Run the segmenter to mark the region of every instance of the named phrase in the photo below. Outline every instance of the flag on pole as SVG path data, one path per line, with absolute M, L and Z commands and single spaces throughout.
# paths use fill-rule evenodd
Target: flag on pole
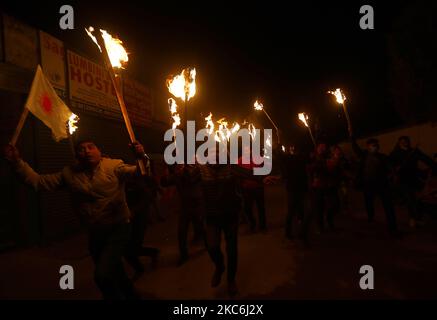
M 68 138 L 67 129 L 67 124 L 73 113 L 70 110 L 58 95 L 44 74 L 40 66 L 38 65 L 37 69 L 25 107 L 35 116 L 42 121 L 45 125 L 51 129 L 53 137 L 56 141 L 63 139 Z

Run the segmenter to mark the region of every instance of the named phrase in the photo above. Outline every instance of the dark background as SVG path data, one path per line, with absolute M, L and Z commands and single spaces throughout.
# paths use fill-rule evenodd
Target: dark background
M 225 116 L 232 120 L 242 120 L 254 115 L 252 106 L 255 99 L 259 98 L 280 128 L 286 142 L 309 143 L 308 135 L 297 119 L 297 112 L 308 112 L 319 133 L 335 141 L 346 139 L 346 123 L 340 108 L 326 91 L 342 87 L 348 98 L 348 105 L 356 134 L 362 136 L 391 128 L 435 119 L 436 86 L 436 22 L 434 18 L 437 6 L 431 1 L 357 1 L 339 2 L 333 1 L 275 2 L 271 1 L 247 2 L 144 2 L 70 1 L 61 3 L 36 1 L 7 3 L 2 6 L 6 12 L 65 41 L 68 45 L 97 60 L 97 50 L 82 28 L 91 25 L 101 27 L 120 37 L 131 55 L 127 71 L 154 89 L 156 107 L 167 110 L 166 100 L 169 96 L 164 81 L 169 75 L 177 73 L 184 67 L 191 66 L 198 68 L 198 93 L 189 108 L 195 114 L 212 112 L 218 117 Z M 59 9 L 62 4 L 71 4 L 75 11 L 75 30 L 60 30 L 59 25 Z M 375 13 L 375 30 L 360 30 L 360 7 L 366 4 L 372 5 Z M 255 115 L 263 125 L 269 126 L 261 112 Z

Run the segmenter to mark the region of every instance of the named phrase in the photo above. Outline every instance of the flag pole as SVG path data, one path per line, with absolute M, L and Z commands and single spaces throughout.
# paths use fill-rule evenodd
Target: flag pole
M 132 143 L 136 141 L 135 134 L 132 127 L 128 114 L 126 106 L 122 95 L 120 91 L 120 87 L 117 83 L 114 70 L 110 61 L 106 47 L 104 41 L 100 32 L 96 32 L 96 38 L 98 43 L 101 48 L 102 56 L 106 67 L 109 73 L 116 95 L 123 117 L 130 139 Z M 145 164 L 142 160 L 138 160 L 138 164 L 142 175 L 146 175 L 146 168 Z
M 15 146 L 22 129 L 27 118 L 29 111 L 25 106 L 24 109 L 21 114 L 20 118 L 13 135 L 11 141 L 10 139 L 10 144 L 13 146 Z

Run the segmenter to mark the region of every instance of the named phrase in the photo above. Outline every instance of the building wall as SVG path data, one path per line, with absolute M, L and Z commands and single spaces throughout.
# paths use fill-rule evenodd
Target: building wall
M 394 130 L 372 136 L 380 140 L 381 152 L 388 154 L 392 151 L 397 142 L 398 138 L 402 136 L 409 136 L 413 146 L 417 146 L 419 148 L 425 153 L 431 157 L 437 152 L 437 123 L 430 122 L 423 124 Z M 347 155 L 352 155 L 352 150 L 349 142 L 343 142 L 341 145 Z M 356 140 L 361 147 L 365 147 L 366 141 L 371 136 L 359 139 Z
M 79 220 L 72 209 L 70 195 L 66 189 L 53 192 L 36 192 L 19 180 L 8 163 L 2 158 L 0 162 L 0 201 L 4 204 L 0 214 L 0 249 L 10 247 L 45 243 L 62 238 L 81 229 Z M 129 138 L 121 115 L 110 117 L 104 112 L 105 106 L 99 109 L 85 103 L 76 103 L 68 99 L 68 84 L 66 90 L 57 89 L 59 96 L 66 101 L 71 110 L 80 117 L 79 129 L 71 141 L 65 140 L 57 143 L 52 139 L 50 129 L 29 113 L 17 144 L 23 158 L 38 172 L 42 174 L 56 172 L 74 161 L 73 144 L 79 139 L 85 137 L 93 139 L 106 155 L 115 158 L 120 158 L 129 163 L 136 163 L 132 153 L 128 146 Z M 27 98 L 35 71 L 33 62 L 29 66 L 26 56 L 41 62 L 38 39 L 39 32 L 26 24 L 0 13 L 0 143 L 2 148 L 11 138 Z M 149 153 L 163 153 L 163 124 L 152 120 L 147 127 L 142 126 L 134 127 L 137 139 L 143 143 Z M 4 31 L 7 25 L 8 31 Z

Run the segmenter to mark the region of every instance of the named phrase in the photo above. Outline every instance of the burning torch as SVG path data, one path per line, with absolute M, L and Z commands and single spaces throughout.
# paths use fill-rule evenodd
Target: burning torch
M 166 84 L 170 93 L 177 98 L 180 98 L 184 103 L 184 120 L 185 124 L 183 126 L 185 129 L 185 133 L 187 132 L 188 110 L 188 101 L 195 95 L 196 91 L 196 85 L 195 81 L 196 75 L 196 68 L 184 68 L 180 74 L 175 76 L 172 78 L 167 79 Z
M 298 116 L 299 120 L 307 127 L 312 141 L 315 147 L 316 145 L 316 143 L 313 135 L 312 132 L 311 128 L 308 123 L 309 118 L 307 114 L 305 113 L 299 113 Z
M 105 66 L 109 73 L 123 117 L 131 142 L 132 143 L 136 141 L 135 135 L 130 121 L 125 103 L 121 91 L 121 87 L 117 83 L 115 70 L 123 69 L 123 65 L 127 63 L 128 59 L 128 56 L 126 51 L 122 44 L 121 40 L 114 38 L 106 31 L 100 29 L 100 32 L 96 32 L 96 35 L 93 34 L 94 30 L 93 26 L 86 29 L 86 33 L 90 36 L 101 51 Z M 146 175 L 146 167 L 143 161 L 139 160 L 138 164 L 142 175 Z M 148 154 L 144 154 L 145 158 L 149 159 Z
M 257 99 L 254 104 L 254 109 L 258 111 L 260 111 L 262 110 L 269 120 L 274 127 L 276 131 L 277 134 L 278 144 L 280 143 L 279 130 L 278 128 L 269 115 L 266 111 L 262 103 L 260 103 Z
M 328 93 L 334 95 L 336 99 L 337 103 L 341 104 L 347 120 L 348 127 L 348 131 L 351 136 L 352 136 L 352 127 L 348 111 L 346 107 L 346 102 L 345 104 L 346 98 L 346 97 L 342 91 L 340 90 L 342 89 L 337 89 L 334 91 L 328 91 Z

